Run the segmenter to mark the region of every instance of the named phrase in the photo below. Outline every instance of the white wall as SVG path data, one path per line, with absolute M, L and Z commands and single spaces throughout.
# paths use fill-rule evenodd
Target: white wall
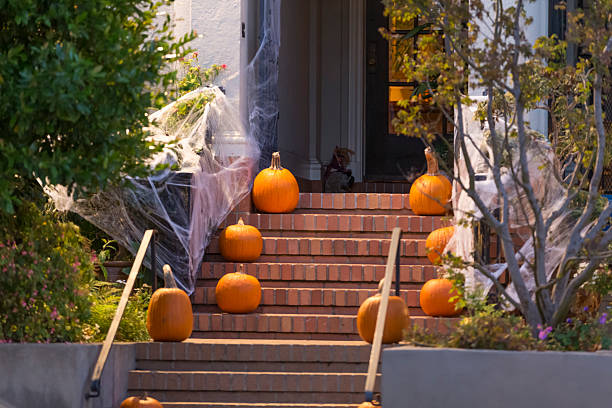
M 532 3 L 526 2 L 525 7 L 527 15 L 533 16 L 534 20 L 532 24 L 526 28 L 526 35 L 528 40 L 533 44 L 539 37 L 548 36 L 549 29 L 548 24 L 548 1 L 543 0 L 539 0 Z M 539 110 L 528 113 L 527 119 L 530 123 L 531 128 L 538 131 L 544 135 L 548 135 L 548 116 L 546 111 Z
M 525 28 L 525 33 L 528 41 L 533 45 L 540 36 L 548 36 L 549 27 L 548 26 L 548 0 L 537 0 L 533 3 L 525 2 L 526 15 L 533 17 L 533 23 Z M 547 135 L 548 131 L 548 117 L 546 111 L 534 111 L 527 114 L 526 120 L 530 122 L 530 127 L 535 130 Z M 483 88 L 476 88 L 471 90 L 471 95 L 479 96 L 483 96 Z M 515 4 L 515 0 L 504 0 L 504 6 L 509 7 Z
M 240 70 L 241 20 L 241 0 L 178 0 L 174 3 L 175 23 L 175 32 L 181 36 L 193 29 L 199 36 L 190 44 L 198 53 L 199 64 L 204 67 L 214 64 L 226 64 L 228 68 L 220 78 L 220 84 L 225 87 L 227 96 L 238 106 L 240 90 L 239 74 Z

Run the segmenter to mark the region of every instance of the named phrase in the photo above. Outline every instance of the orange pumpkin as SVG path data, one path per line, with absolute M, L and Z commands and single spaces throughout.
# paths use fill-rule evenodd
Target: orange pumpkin
M 455 306 L 458 300 L 457 298 L 453 302 L 449 302 L 451 297 L 457 296 L 457 293 L 451 281 L 447 279 L 431 279 L 424 284 L 420 292 L 420 306 L 427 315 L 434 316 L 442 316 L 449 317 L 456 316 L 461 313 L 461 310 L 456 310 Z
M 383 333 L 382 344 L 388 344 L 398 342 L 403 338 L 403 330 L 408 328 L 409 320 L 409 312 L 404 300 L 397 296 L 389 296 L 389 300 Z M 358 311 L 357 320 L 358 333 L 363 340 L 369 343 L 373 342 L 378 311 L 381 299 L 381 294 L 382 284 L 379 284 L 378 293 L 366 299 L 361 305 Z
M 151 338 L 155 341 L 182 341 L 190 336 L 193 328 L 193 315 L 191 302 L 187 294 L 182 290 L 177 287 L 171 270 L 169 265 L 164 265 L 163 270 L 164 274 L 165 288 L 161 288 L 155 291 L 150 300 L 149 307 L 147 313 L 147 329 Z
M 449 180 L 439 172 L 438 163 L 432 152 L 431 148 L 427 147 L 425 153 L 428 169 L 426 174 L 415 180 L 411 187 L 409 197 L 409 201 L 412 211 L 418 215 L 443 215 L 446 211 L 445 207 L 451 199 L 452 186 Z
M 225 312 L 234 313 L 249 313 L 255 310 L 259 305 L 261 298 L 261 286 L 258 279 L 243 272 L 243 265 L 240 265 L 240 271 L 226 274 L 219 281 L 215 290 L 216 301 L 219 308 Z
M 254 261 L 260 256 L 263 246 L 263 240 L 260 232 L 256 227 L 249 225 L 245 225 L 241 217 L 237 224 L 228 226 L 224 229 L 219 238 L 219 246 L 221 254 L 227 261 L 242 262 L 249 262 Z
M 428 250 L 428 254 L 427 255 L 432 264 L 438 264 L 440 261 L 443 254 L 444 249 L 453 235 L 454 233 L 454 226 L 449 226 L 451 227 L 446 227 L 437 229 L 430 233 L 427 238 L 425 245 Z
M 288 213 L 294 210 L 298 203 L 299 199 L 299 188 L 296 180 L 292 173 L 288 170 L 283 168 L 281 165 L 279 152 L 273 153 L 270 167 L 261 171 L 256 177 L 254 181 L 252 192 L 253 201 L 256 208 L 261 211 L 271 213 Z
M 120 408 L 163 408 L 162 404 L 154 398 L 146 396 L 142 397 L 137 397 L 133 396 L 127 398 L 121 403 Z

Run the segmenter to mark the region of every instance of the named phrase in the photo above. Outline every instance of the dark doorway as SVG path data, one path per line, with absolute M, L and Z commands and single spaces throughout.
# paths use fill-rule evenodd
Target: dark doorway
M 380 35 L 379 28 L 383 27 L 399 34 L 409 33 L 419 22 L 415 21 L 407 25 L 390 25 L 388 18 L 383 15 L 384 7 L 380 0 L 366 0 L 366 106 L 365 177 L 367 181 L 412 181 L 425 171 L 424 144 L 420 139 L 397 134 L 392 123 L 398 109 L 397 102 L 402 99 L 408 99 L 418 84 L 407 82 L 399 70 L 397 64 L 393 63 L 399 53 L 416 53 L 419 35 L 432 34 L 425 30 L 401 43 L 389 42 Z M 439 111 L 433 109 L 427 117 L 439 122 L 440 135 L 452 138 L 452 131 Z

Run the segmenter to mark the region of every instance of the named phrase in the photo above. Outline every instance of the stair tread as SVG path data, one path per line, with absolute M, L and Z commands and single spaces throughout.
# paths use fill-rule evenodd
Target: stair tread
M 178 372 L 175 370 L 161 370 L 139 369 L 133 369 L 128 372 L 137 374 L 150 373 L 163 374 L 170 374 L 174 375 L 178 373 L 183 374 L 193 374 L 238 375 L 279 375 L 302 376 L 319 376 L 323 375 L 325 376 L 329 375 L 340 376 L 366 376 L 367 372 L 361 372 L 357 373 L 351 372 L 330 372 L 326 371 L 316 372 L 297 372 L 275 371 L 251 371 L 247 372 L 243 371 L 233 371 L 199 370 L 181 370 Z
M 314 404 L 306 403 L 303 404 L 299 403 L 253 403 L 211 402 L 165 402 L 162 404 L 166 407 L 179 407 L 183 408 L 198 407 L 218 408 L 229 407 L 243 407 L 247 408 L 252 407 L 256 408 L 259 407 L 263 407 L 295 408 L 313 408 L 317 407 L 328 408 L 354 408 L 356 404 L 324 404 L 318 403 Z

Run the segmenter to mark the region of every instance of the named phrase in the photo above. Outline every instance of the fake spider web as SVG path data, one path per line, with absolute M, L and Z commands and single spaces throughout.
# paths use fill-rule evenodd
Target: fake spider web
M 228 214 L 249 192 L 261 155 L 263 163 L 268 161 L 277 144 L 278 99 L 277 94 L 278 70 L 278 57 L 280 46 L 280 0 L 267 0 L 264 5 L 260 46 L 246 70 L 249 124 L 243 123 L 237 110 L 228 100 L 218 87 L 202 87 L 187 94 L 160 110 L 150 115 L 150 139 L 165 145 L 163 151 L 155 155 L 147 164 L 152 170 L 162 163 L 169 166 L 146 178 L 124 177 L 125 186 L 113 187 L 85 199 L 74 200 L 66 194 L 66 188 L 62 186 L 45 186 L 45 190 L 59 210 L 69 210 L 78 214 L 107 233 L 120 244 L 135 254 L 146 229 L 155 228 L 158 232 L 156 259 L 158 265 L 168 264 L 172 267 L 178 285 L 189 294 L 193 292 L 205 251 L 213 234 Z M 143 263 L 150 267 L 151 261 L 149 253 Z

